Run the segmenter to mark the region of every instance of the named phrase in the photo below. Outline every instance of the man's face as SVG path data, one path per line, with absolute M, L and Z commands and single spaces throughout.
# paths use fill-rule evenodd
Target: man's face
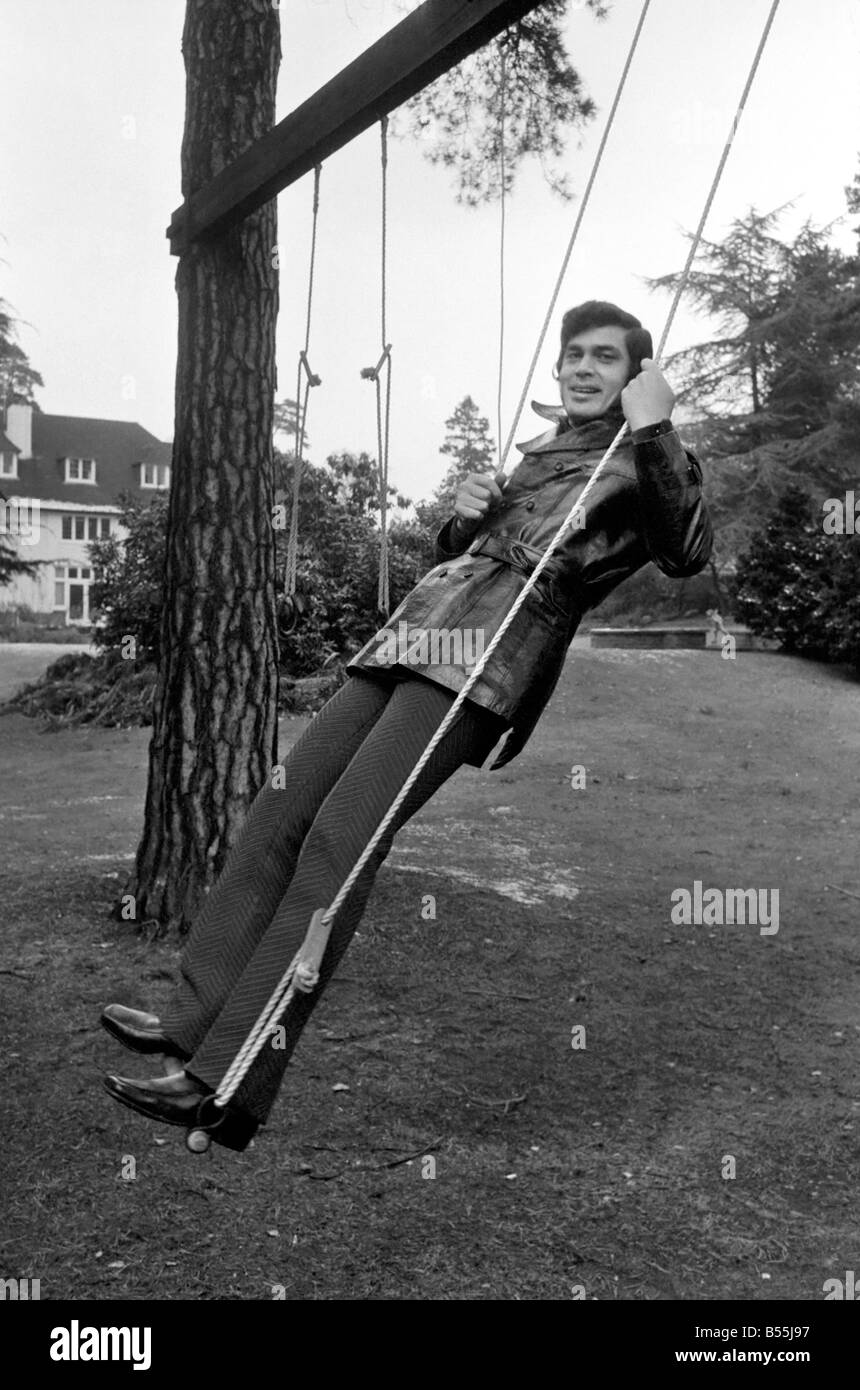
M 618 398 L 629 377 L 631 364 L 626 342 L 626 330 L 616 325 L 587 330 L 569 339 L 566 345 L 559 369 L 559 383 L 562 403 L 570 419 L 586 421 L 603 415 Z

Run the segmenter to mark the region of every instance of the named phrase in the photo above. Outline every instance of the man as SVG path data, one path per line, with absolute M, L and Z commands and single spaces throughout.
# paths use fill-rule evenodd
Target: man
M 455 514 L 437 536 L 437 563 L 391 616 L 390 628 L 479 632 L 486 648 L 625 419 L 631 429 L 592 487 L 577 525 L 568 530 L 338 912 L 314 992 L 295 995 L 272 1046 L 261 1051 L 217 1125 L 210 1099 L 303 940 L 313 912 L 329 906 L 471 672 L 463 660 L 420 645 L 404 655 L 376 636 L 349 663 L 350 678 L 310 724 L 285 760 L 278 787 L 264 787 L 190 935 L 182 965 L 183 981 L 165 1020 L 113 1004 L 101 1017 L 109 1032 L 135 1051 L 166 1054 L 174 1072 L 150 1081 L 106 1077 L 110 1095 L 151 1118 L 208 1130 L 216 1142 L 241 1150 L 268 1116 L 292 1050 L 358 926 L 376 874 L 400 826 L 464 763 L 482 767 L 504 734 L 506 743 L 491 768 L 503 767 L 522 750 L 557 682 L 571 640 L 583 615 L 650 559 L 667 575 L 680 578 L 700 572 L 712 552 L 712 529 L 701 491 L 702 471 L 671 425 L 674 394 L 652 359 L 651 337 L 638 320 L 612 304 L 590 300 L 564 315 L 557 367 L 561 407 L 534 407 L 556 424 L 523 448 L 524 458 L 501 489 L 500 478 L 470 473 L 456 495 Z

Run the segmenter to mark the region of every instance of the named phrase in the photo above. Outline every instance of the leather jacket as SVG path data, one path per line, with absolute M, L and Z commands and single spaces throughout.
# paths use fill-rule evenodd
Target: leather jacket
M 501 716 L 509 726 L 504 745 L 491 770 L 505 766 L 523 749 L 556 685 L 571 641 L 584 614 L 650 560 L 669 577 L 682 578 L 701 572 L 711 555 L 713 540 L 711 523 L 701 489 L 702 473 L 697 458 L 683 447 L 675 429 L 637 444 L 628 433 L 602 472 L 585 503 L 583 524 L 567 530 L 540 578 L 466 698 Z M 624 416 L 615 412 L 572 428 L 565 415 L 554 428 L 519 448 L 525 455 L 510 476 L 501 501 L 493 505 L 476 532 L 462 537 L 452 516 L 436 537 L 436 563 L 391 615 L 386 626 L 349 661 L 347 670 L 387 671 L 399 680 L 415 674 L 459 691 L 620 427 Z M 462 651 L 421 639 L 421 633 L 449 635 L 460 630 Z M 540 406 L 539 413 L 562 414 Z

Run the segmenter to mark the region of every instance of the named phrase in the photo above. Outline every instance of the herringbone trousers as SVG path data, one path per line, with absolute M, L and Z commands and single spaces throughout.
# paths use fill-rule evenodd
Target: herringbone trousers
M 188 937 L 178 993 L 162 1022 L 167 1035 L 189 1055 L 188 1072 L 215 1090 L 304 938 L 314 910 L 329 906 L 453 701 L 453 692 L 415 675 L 396 682 L 383 675 L 354 674 L 316 715 L 285 758 L 282 788 L 268 783 L 256 798 L 240 834 Z M 377 871 L 390 849 L 395 833 L 469 757 L 483 762 L 505 729 L 505 721 L 467 699 L 335 917 L 317 988 L 309 994 L 297 993 L 287 1010 L 277 1048 L 266 1042 L 233 1100 L 263 1124 L 275 1100 L 289 1058 L 310 1015 L 319 1002 L 362 917 Z

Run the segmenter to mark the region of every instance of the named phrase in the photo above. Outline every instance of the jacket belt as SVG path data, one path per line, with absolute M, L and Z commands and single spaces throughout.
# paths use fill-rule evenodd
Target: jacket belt
M 503 535 L 490 533 L 475 540 L 467 549 L 470 554 L 487 554 L 494 558 L 501 560 L 527 575 L 535 569 L 543 554 L 543 550 Z M 541 579 L 545 576 L 549 579 L 564 580 L 564 567 L 561 558 L 554 555 L 549 560 L 541 573 Z
M 503 561 L 525 575 L 530 575 L 546 551 L 502 534 L 491 533 L 476 539 L 467 549 L 467 554 L 485 554 Z M 588 609 L 581 584 L 572 578 L 561 557 L 553 554 L 541 572 L 538 585 L 545 579 L 549 582 L 555 580 L 559 581 L 560 590 L 557 594 L 557 602 L 565 602 L 565 606 L 573 600 L 572 606 L 581 614 Z

